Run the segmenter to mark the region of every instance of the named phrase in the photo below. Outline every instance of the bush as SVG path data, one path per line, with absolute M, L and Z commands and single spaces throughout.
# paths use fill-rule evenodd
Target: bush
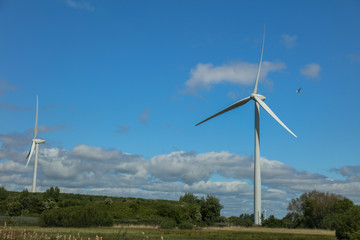
M 360 239 L 356 237 L 359 236 L 360 230 L 360 206 L 356 205 L 346 211 L 338 216 L 335 223 L 336 237 L 339 239 Z
M 69 207 L 61 209 L 52 209 L 44 212 L 41 216 L 41 222 L 43 226 L 52 227 L 82 227 L 105 226 L 111 226 L 113 223 L 113 219 L 109 212 L 105 210 L 98 206 L 88 205 L 84 207 L 79 206 Z
M 9 193 L 4 187 L 0 187 L 0 201 L 2 201 L 6 199 L 7 199 L 8 195 L 9 197 Z
M 184 223 L 182 223 L 178 225 L 178 228 L 184 230 L 192 230 L 195 226 L 193 224 L 186 222 Z
M 21 215 L 22 205 L 17 201 L 13 201 L 15 202 L 11 202 L 7 204 L 7 215 L 10 216 L 17 216 Z
M 284 221 L 285 220 L 278 219 L 273 216 L 275 215 L 271 215 L 268 219 L 264 220 L 262 224 L 264 227 L 275 228 L 285 228 L 286 226 L 286 225 Z
M 176 226 L 176 221 L 173 219 L 165 219 L 160 223 L 159 228 L 162 229 L 174 229 Z
M 175 220 L 175 221 L 177 224 L 181 222 L 180 216 L 179 212 L 175 208 L 168 205 L 163 205 L 159 206 L 157 211 L 156 214 L 162 217 L 163 217 Z

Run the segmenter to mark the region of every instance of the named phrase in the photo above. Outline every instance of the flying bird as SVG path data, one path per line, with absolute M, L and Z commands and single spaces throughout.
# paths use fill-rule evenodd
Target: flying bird
M 300 93 L 301 89 L 301 86 L 296 92 L 296 93 Z

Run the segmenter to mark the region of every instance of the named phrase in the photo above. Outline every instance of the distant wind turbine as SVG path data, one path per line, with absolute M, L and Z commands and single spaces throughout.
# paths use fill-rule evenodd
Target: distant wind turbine
M 266 220 L 266 214 L 268 210 L 265 209 L 263 210 L 264 214 L 264 220 Z
M 252 99 L 255 103 L 255 133 L 254 156 L 254 216 L 256 225 L 261 225 L 261 181 L 260 158 L 260 127 L 259 129 L 260 121 L 259 115 L 260 111 L 259 105 L 267 112 L 282 126 L 295 137 L 297 138 L 297 136 L 282 122 L 264 102 L 265 96 L 257 94 L 257 90 L 260 73 L 263 54 L 265 35 L 265 26 L 264 31 L 262 49 L 261 56 L 256 79 L 254 89 L 251 95 L 233 104 L 217 113 L 202 121 L 195 125 L 197 126 L 213 118 L 243 105 Z
M 37 96 L 36 115 L 35 125 L 34 130 L 34 135 L 32 140 L 32 144 L 29 152 L 26 158 L 27 159 L 27 163 L 25 167 L 25 168 L 27 167 L 29 163 L 35 148 L 35 160 L 34 171 L 32 188 L 32 192 L 35 192 L 36 190 L 37 169 L 38 159 L 39 144 L 45 142 L 45 140 L 35 138 L 37 137 L 38 125 L 38 96 Z

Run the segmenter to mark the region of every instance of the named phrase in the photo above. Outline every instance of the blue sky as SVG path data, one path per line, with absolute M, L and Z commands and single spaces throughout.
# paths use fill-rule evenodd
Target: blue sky
M 236 101 L 246 97 L 252 92 L 260 56 L 264 23 L 266 30 L 263 64 L 258 93 L 266 96 L 266 103 L 299 138 L 294 138 L 263 110 L 260 114 L 263 197 L 263 208 L 272 209 L 267 215 L 284 216 L 290 199 L 313 189 L 341 194 L 356 202 L 360 202 L 359 126 L 360 104 L 358 97 L 360 66 L 360 3 L 356 1 L 145 1 L 38 0 L 33 1 L 14 0 L 0 2 L 0 184 L 11 190 L 20 191 L 25 188 L 31 188 L 33 162 L 25 169 L 25 157 L 30 146 L 35 117 L 36 96 L 39 95 L 39 137 L 48 141 L 40 146 L 40 159 L 38 179 L 38 192 L 58 185 L 63 192 L 174 199 L 189 191 L 199 195 L 212 194 L 219 197 L 224 207 L 222 214 L 228 216 L 252 212 L 252 165 L 254 134 L 254 107 L 252 102 L 196 127 L 194 125 Z M 302 86 L 301 94 L 294 92 Z

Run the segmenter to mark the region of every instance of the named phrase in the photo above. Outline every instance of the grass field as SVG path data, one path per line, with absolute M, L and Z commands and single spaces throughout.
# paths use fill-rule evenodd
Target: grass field
M 51 228 L 29 227 L 0 227 L 0 239 L 20 239 L 25 240 L 29 239 L 36 240 L 40 239 L 49 240 L 106 240 L 124 239 L 128 240 L 153 239 L 195 240 L 200 239 L 250 239 L 254 240 L 259 239 L 279 239 L 286 240 L 290 239 L 297 240 L 303 239 L 330 240 L 336 240 L 334 231 L 302 229 L 275 229 L 255 227 L 253 228 L 233 227 L 225 228 L 206 228 L 198 230 L 180 230 L 176 229 L 170 230 L 163 230 L 152 227 L 140 226 L 114 226 L 116 227 L 82 228 Z

